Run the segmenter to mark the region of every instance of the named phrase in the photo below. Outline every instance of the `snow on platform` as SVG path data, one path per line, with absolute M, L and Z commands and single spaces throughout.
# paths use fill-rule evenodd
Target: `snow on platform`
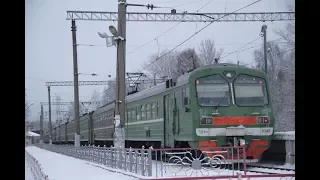
M 26 147 L 27 152 L 31 155 L 38 160 L 42 167 L 44 172 L 49 176 L 49 180 L 88 180 L 92 179 L 97 180 L 113 180 L 111 179 L 120 180 L 132 180 L 137 178 L 132 177 L 122 174 L 109 171 L 103 168 L 98 167 L 90 165 L 85 161 L 81 160 L 71 157 L 44 150 L 34 146 Z M 27 166 L 26 169 L 27 171 Z M 34 179 L 29 179 L 32 180 Z

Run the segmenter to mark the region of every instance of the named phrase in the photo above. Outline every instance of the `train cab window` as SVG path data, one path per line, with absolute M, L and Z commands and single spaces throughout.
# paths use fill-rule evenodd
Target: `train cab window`
M 260 77 L 258 77 L 247 75 L 242 74 L 237 77 L 234 82 L 235 103 L 240 106 L 263 106 L 268 104 L 268 100 L 266 83 L 264 79 Z
M 147 114 L 146 119 L 149 120 L 151 119 L 151 111 L 150 104 L 147 104 L 146 107 L 146 116 Z
M 201 106 L 229 106 L 230 104 L 230 90 L 228 81 L 223 78 L 222 76 L 218 75 L 211 75 L 209 76 L 203 77 L 196 80 L 196 87 L 198 104 Z
M 145 110 L 145 105 L 142 105 L 141 108 L 141 120 L 145 120 L 146 115 Z
M 156 103 L 153 102 L 152 105 L 152 119 L 156 119 Z

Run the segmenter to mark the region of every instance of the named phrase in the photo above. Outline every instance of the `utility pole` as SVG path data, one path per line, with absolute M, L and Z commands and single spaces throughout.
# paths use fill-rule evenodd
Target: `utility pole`
M 156 83 L 156 73 L 154 73 L 154 86 L 158 85 Z
M 79 101 L 78 76 L 78 71 L 77 56 L 77 52 L 76 33 L 76 27 L 75 20 L 72 20 L 72 24 L 71 28 L 72 34 L 73 52 L 73 59 L 74 77 L 74 101 L 75 125 L 75 135 L 74 142 L 75 147 L 79 147 L 80 145 L 80 133 L 79 110 Z
M 264 39 L 264 56 L 265 68 L 264 68 L 266 75 L 267 73 L 267 47 L 266 32 L 267 26 L 265 25 L 263 25 L 261 31 L 263 33 Z
M 40 142 L 42 145 L 43 141 L 43 105 L 41 105 L 41 109 L 40 120 Z
M 50 90 L 50 86 L 48 86 L 48 95 L 49 109 L 49 143 L 51 146 L 52 142 L 52 130 L 51 115 L 51 103 Z
M 116 96 L 115 119 L 115 131 L 114 146 L 116 147 L 120 147 L 124 148 L 125 146 L 125 133 L 124 129 L 125 123 L 125 102 L 126 90 L 125 81 L 126 83 L 125 74 L 126 76 L 125 69 L 125 62 L 126 30 L 126 0 L 118 0 L 118 27 L 117 50 L 117 69 L 116 80 L 117 78 L 116 85 Z

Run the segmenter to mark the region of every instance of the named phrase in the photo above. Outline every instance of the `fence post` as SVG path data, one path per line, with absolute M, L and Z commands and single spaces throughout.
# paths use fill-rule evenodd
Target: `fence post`
M 244 175 L 248 175 L 246 173 L 247 169 L 246 164 L 246 152 L 245 145 L 242 146 L 243 150 L 242 149 L 243 153 L 243 164 L 244 168 L 243 166 L 244 170 Z
M 114 168 L 114 149 L 112 145 L 110 150 L 111 152 L 111 167 Z
M 147 156 L 148 160 L 148 164 L 147 162 L 148 170 L 148 176 L 152 176 L 152 148 L 153 150 L 152 145 L 148 150 L 148 158 Z
M 89 161 L 92 162 L 93 161 L 92 158 L 93 160 L 92 151 L 92 145 L 90 146 L 89 144 Z
M 106 145 L 104 145 L 103 150 L 103 164 L 106 165 Z
M 135 151 L 135 162 L 136 160 L 135 165 L 135 173 L 139 172 L 138 171 L 139 161 L 139 154 L 137 148 Z
M 123 168 L 126 172 L 127 170 L 127 157 L 128 153 L 126 148 L 124 148 L 123 151 L 124 160 L 123 161 Z
M 130 146 L 129 151 L 129 172 L 132 172 L 132 168 L 133 156 L 132 149 Z
M 122 169 L 123 165 L 122 162 L 123 164 L 123 150 L 120 146 L 120 148 L 118 148 L 119 156 L 118 162 L 117 165 L 118 163 L 118 168 L 121 169 Z
M 140 158 L 141 164 L 141 172 L 142 176 L 145 176 L 145 151 L 144 146 L 142 146 Z
M 101 159 L 102 161 L 100 150 L 100 145 L 97 145 L 97 156 L 98 158 L 97 163 L 100 164 L 101 164 Z

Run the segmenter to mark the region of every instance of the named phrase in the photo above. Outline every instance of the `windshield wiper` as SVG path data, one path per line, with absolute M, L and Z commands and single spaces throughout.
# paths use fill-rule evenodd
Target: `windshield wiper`
M 214 110 L 218 110 L 217 109 L 221 103 L 222 101 L 223 100 L 224 100 L 229 91 L 226 91 L 226 92 L 222 98 L 221 99 L 217 106 L 214 106 Z

